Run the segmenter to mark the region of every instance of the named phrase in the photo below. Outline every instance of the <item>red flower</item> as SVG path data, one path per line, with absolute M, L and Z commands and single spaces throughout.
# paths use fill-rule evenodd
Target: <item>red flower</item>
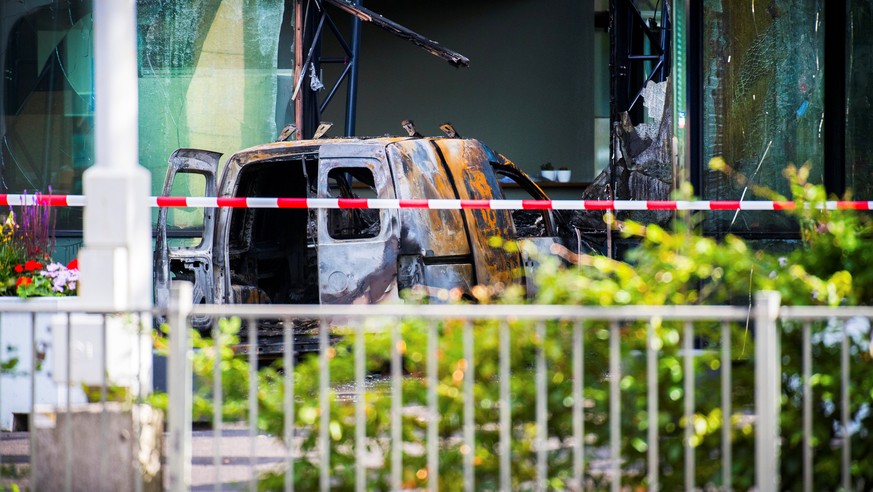
M 17 264 L 14 268 L 14 271 L 17 273 L 22 273 L 24 270 L 23 266 L 21 264 Z
M 16 283 L 16 288 L 20 286 L 25 286 L 29 285 L 32 281 L 32 279 L 28 277 L 19 277 Z
M 74 259 L 67 264 L 67 269 L 70 270 L 78 269 L 78 263 L 77 259 Z
M 43 268 L 43 265 L 36 261 L 32 260 L 28 260 L 25 264 L 24 268 L 29 272 L 39 270 Z

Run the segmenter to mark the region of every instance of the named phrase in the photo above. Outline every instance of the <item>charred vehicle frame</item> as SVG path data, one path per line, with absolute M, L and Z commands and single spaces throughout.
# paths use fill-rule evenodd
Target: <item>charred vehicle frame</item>
M 532 242 L 538 251 L 548 254 L 555 242 L 577 251 L 577 234 L 558 212 L 550 210 L 524 210 L 342 209 L 228 208 L 203 209 L 203 231 L 198 244 L 191 246 L 170 246 L 167 208 L 159 211 L 155 259 L 155 301 L 158 306 L 167 304 L 170 280 L 188 280 L 194 284 L 195 303 L 262 303 L 325 304 L 374 303 L 398 300 L 406 289 L 418 290 L 434 300 L 445 299 L 447 290 L 467 296 L 475 285 L 504 286 L 519 284 L 531 292 L 535 289 L 531 281 L 537 255 L 491 246 L 491 237 Z M 218 182 L 219 153 L 183 148 L 171 154 L 163 195 L 171 195 L 174 181 L 183 173 L 203 176 L 206 194 L 220 197 L 349 198 L 497 200 L 505 198 L 502 183 L 513 181 L 533 199 L 548 200 L 541 188 L 511 162 L 474 139 L 385 137 L 370 139 L 307 140 L 270 143 L 238 152 L 230 157 Z M 196 327 L 207 328 L 210 320 L 195 320 Z

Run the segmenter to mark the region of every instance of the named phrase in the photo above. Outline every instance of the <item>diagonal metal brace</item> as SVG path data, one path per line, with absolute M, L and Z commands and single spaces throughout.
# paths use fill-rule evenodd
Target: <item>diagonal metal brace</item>
M 469 58 L 444 47 L 438 43 L 423 36 L 364 7 L 352 5 L 344 0 L 322 0 L 326 3 L 334 6 L 356 17 L 365 22 L 369 22 L 417 45 L 433 55 L 445 60 L 455 67 L 469 67 Z

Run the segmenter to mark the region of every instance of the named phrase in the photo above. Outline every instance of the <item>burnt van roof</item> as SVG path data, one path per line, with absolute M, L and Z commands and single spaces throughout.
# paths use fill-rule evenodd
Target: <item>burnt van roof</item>
M 241 150 L 233 154 L 231 158 L 239 161 L 242 163 L 259 160 L 275 156 L 278 154 L 285 154 L 290 151 L 297 153 L 317 152 L 318 148 L 326 144 L 349 143 L 380 143 L 386 145 L 399 141 L 410 140 L 410 137 L 401 137 L 394 136 L 390 137 L 348 137 L 312 140 L 296 140 L 290 141 L 272 142 L 251 147 Z M 427 137 L 426 140 L 432 140 L 440 137 Z
M 291 154 L 316 154 L 320 147 L 327 144 L 352 143 L 370 144 L 375 143 L 387 146 L 393 143 L 411 140 L 435 141 L 440 140 L 453 140 L 446 137 L 414 137 L 385 136 L 381 137 L 348 137 L 312 140 L 300 140 L 272 142 L 247 148 L 236 152 L 227 160 L 228 168 L 241 168 L 251 163 L 283 158 Z M 476 140 L 474 139 L 455 139 L 459 140 Z

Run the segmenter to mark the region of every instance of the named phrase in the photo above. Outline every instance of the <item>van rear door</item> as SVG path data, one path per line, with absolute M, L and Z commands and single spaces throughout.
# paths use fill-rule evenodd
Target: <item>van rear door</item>
M 194 283 L 194 304 L 204 303 L 209 304 L 214 303 L 214 294 L 212 268 L 212 254 L 216 209 L 208 208 L 186 212 L 186 220 L 191 226 L 180 230 L 186 237 L 170 238 L 168 232 L 168 223 L 171 213 L 168 207 L 160 207 L 158 214 L 154 262 L 154 297 L 157 308 L 168 306 L 170 280 L 186 280 Z M 216 196 L 216 186 L 218 165 L 221 154 L 216 152 L 192 149 L 177 149 L 170 157 L 162 195 L 168 197 L 173 195 L 174 186 L 181 175 L 202 176 L 204 196 Z M 186 190 L 199 187 L 200 183 L 192 184 Z M 194 325 L 199 327 L 203 320 L 194 320 Z M 181 243 L 171 245 L 171 241 Z
M 399 216 L 397 210 L 345 208 L 358 202 L 348 200 L 371 198 L 396 198 L 390 169 L 386 161 L 384 144 L 360 142 L 351 143 L 324 144 L 320 147 L 318 170 L 318 198 L 340 198 L 340 209 L 318 209 L 318 264 L 320 303 L 325 304 L 375 303 L 387 299 L 397 298 L 397 254 L 399 247 Z

